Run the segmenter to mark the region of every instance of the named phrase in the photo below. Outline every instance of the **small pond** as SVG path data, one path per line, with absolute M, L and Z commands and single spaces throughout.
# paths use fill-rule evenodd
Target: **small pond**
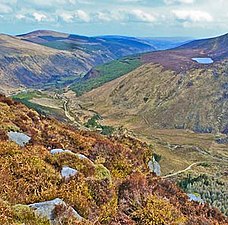
M 197 62 L 201 64 L 212 64 L 214 61 L 210 58 L 192 58 L 192 60 Z

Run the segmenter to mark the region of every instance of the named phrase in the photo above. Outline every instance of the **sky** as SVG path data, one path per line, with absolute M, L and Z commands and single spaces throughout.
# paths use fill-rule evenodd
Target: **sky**
M 0 0 L 0 33 L 13 34 L 11 35 L 26 33 L 35 30 L 45 29 L 59 31 L 74 34 L 78 34 L 91 36 L 102 35 L 122 35 L 142 37 L 200 37 L 198 38 L 217 36 L 223 34 L 228 33 L 228 0 Z

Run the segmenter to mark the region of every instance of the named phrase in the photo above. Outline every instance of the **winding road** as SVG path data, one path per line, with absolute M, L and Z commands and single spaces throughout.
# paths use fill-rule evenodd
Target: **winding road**
M 201 164 L 203 162 L 196 162 L 194 163 L 193 163 L 183 170 L 178 171 L 174 173 L 163 176 L 161 177 L 163 178 L 167 178 L 172 177 L 187 171 L 191 169 L 193 166 Z

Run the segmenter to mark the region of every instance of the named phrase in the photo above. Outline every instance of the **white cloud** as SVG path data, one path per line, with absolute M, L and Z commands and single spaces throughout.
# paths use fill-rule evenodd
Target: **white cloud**
M 59 16 L 62 18 L 63 21 L 70 23 L 68 22 L 73 22 L 73 19 L 74 17 L 71 13 L 67 12 L 62 12 L 62 14 L 61 12 Z
M 112 17 L 111 13 L 107 12 L 96 12 L 98 13 L 94 14 L 95 20 L 106 22 L 110 22 L 111 21 L 113 16 Z
M 136 9 L 132 10 L 129 14 L 129 16 L 131 21 L 144 22 L 151 23 L 155 21 L 156 19 L 154 15 L 150 13 L 148 13 L 142 10 L 138 9 Z
M 0 13 L 7 14 L 7 13 L 11 13 L 13 11 L 11 7 L 5 4 L 1 3 L 0 4 Z
M 75 19 L 76 18 L 84 22 L 90 22 L 90 18 L 89 13 L 88 15 L 85 11 L 81 10 L 77 10 L 75 13 L 74 17 L 75 15 Z
M 35 12 L 31 14 L 33 15 L 33 16 L 36 21 L 40 22 L 48 18 L 47 17 L 47 16 L 42 13 Z
M 20 20 L 25 19 L 27 17 L 25 15 L 21 14 L 16 14 L 15 17 Z
M 191 4 L 195 2 L 195 0 L 164 0 L 165 3 L 169 5 L 172 4 L 179 4 L 177 3 L 186 4 Z
M 58 13 L 59 17 L 63 19 L 62 20 L 68 23 L 73 22 L 79 21 L 86 22 L 90 22 L 91 20 L 90 15 L 84 11 L 82 10 L 77 10 L 75 11 L 65 11 Z
M 174 15 L 176 19 L 185 21 L 194 22 L 211 22 L 213 21 L 213 17 L 207 12 L 198 10 L 173 10 L 172 12 Z

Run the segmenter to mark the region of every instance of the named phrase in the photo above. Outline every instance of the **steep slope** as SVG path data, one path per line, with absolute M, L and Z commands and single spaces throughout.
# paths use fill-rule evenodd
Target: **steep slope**
M 228 44 L 227 46 L 228 40 L 228 33 L 221 36 L 213 38 L 200 40 L 196 40 L 186 44 L 178 48 L 179 49 L 200 49 L 204 51 L 210 56 L 215 59 L 220 59 L 227 58 L 228 56 Z
M 222 60 L 223 56 L 227 58 L 228 52 L 225 47 L 216 49 L 209 38 L 209 44 L 204 43 L 202 48 L 196 48 L 194 43 L 185 45 L 181 49 L 177 49 L 144 54 L 138 58 L 143 65 L 130 73 L 99 88 L 79 98 L 88 108 L 90 102 L 91 109 L 106 116 L 110 119 L 114 117 L 124 121 L 131 121 L 137 124 L 144 124 L 144 127 L 163 128 L 175 128 L 190 129 L 199 132 L 220 132 L 227 133 L 228 119 L 226 112 L 228 110 L 227 99 L 227 85 L 228 81 L 227 76 L 228 73 L 227 60 Z M 209 53 L 212 58 L 216 62 L 212 64 L 200 64 L 192 60 L 193 57 L 207 57 Z M 217 42 L 216 46 L 228 46 L 228 35 L 213 39 L 213 43 Z M 191 50 L 188 46 L 192 46 Z
M 57 224 L 113 224 L 149 225 L 153 220 L 153 224 L 184 224 L 189 225 L 202 224 L 227 224 L 226 218 L 217 210 L 206 205 L 191 201 L 176 185 L 149 172 L 147 164 L 151 157 L 152 149 L 144 143 L 132 138 L 122 136 L 109 138 L 109 139 L 95 133 L 79 131 L 71 127 L 41 116 L 26 107 L 0 95 L 0 119 L 1 123 L 0 132 L 0 180 L 0 224 L 51 224 L 47 220 L 39 218 L 37 214 L 28 204 L 50 200 L 57 198 L 61 199 L 80 214 L 82 221 L 76 221 L 72 214 L 66 213 L 66 206 L 62 205 L 54 206 L 52 216 Z M 30 141 L 27 145 L 19 146 L 8 138 L 8 131 L 20 132 L 31 137 Z M 73 171 L 77 168 L 77 173 L 66 178 L 61 177 L 62 171 L 68 165 Z M 53 148 L 70 149 L 66 151 L 59 149 L 49 150 Z
M 93 60 L 89 55 L 82 51 L 75 52 L 74 54 L 63 51 L 56 50 L 35 44 L 26 42 L 18 39 L 14 37 L 6 35 L 0 35 L 0 81 L 0 88 L 2 92 L 10 91 L 18 88 L 25 87 L 32 87 L 42 85 L 48 82 L 62 78 L 74 77 L 75 78 L 89 70 L 94 64 Z

